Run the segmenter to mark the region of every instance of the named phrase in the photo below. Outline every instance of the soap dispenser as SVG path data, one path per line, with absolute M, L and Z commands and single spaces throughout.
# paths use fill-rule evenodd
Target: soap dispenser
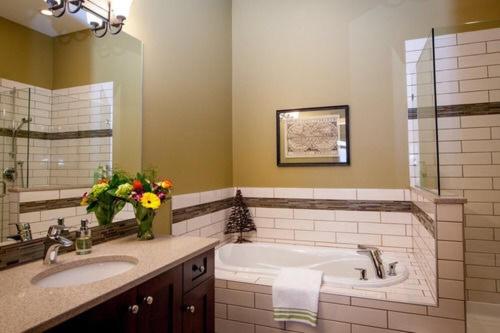
M 89 221 L 86 219 L 82 219 L 79 234 L 75 242 L 76 252 L 77 255 L 81 255 L 90 254 L 91 252 L 92 244 L 91 235 L 91 231 L 89 227 Z

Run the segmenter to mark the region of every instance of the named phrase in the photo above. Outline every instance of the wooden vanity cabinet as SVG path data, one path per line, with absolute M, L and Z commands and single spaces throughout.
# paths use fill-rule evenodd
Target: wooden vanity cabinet
M 51 333 L 67 332 L 110 333 L 120 332 L 131 333 L 139 332 L 144 333 L 150 332 L 157 333 L 213 333 L 215 316 L 214 293 L 214 251 L 210 250 L 168 271 L 150 279 L 146 282 L 119 295 L 47 331 Z

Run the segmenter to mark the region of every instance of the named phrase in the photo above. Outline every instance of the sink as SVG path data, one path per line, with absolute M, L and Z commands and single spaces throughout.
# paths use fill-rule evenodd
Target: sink
M 97 257 L 75 261 L 65 264 L 54 264 L 54 266 L 35 276 L 32 280 L 32 284 L 45 288 L 57 288 L 83 285 L 99 281 L 125 273 L 136 266 L 138 262 L 138 259 L 128 256 L 106 256 L 102 257 Z

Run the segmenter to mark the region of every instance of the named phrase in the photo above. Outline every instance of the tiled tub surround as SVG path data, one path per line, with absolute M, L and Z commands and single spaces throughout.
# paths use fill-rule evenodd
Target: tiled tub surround
M 429 288 L 422 291 L 421 286 L 426 284 L 426 273 L 419 263 L 408 281 L 401 285 L 373 290 L 348 290 L 323 286 L 321 290 L 318 327 L 314 329 L 300 324 L 275 322 L 272 318 L 272 303 L 271 292 L 272 278 L 247 274 L 216 271 L 216 333 L 233 332 L 271 333 L 284 332 L 345 332 L 353 333 L 376 332 L 465 332 L 464 308 L 463 261 L 463 241 L 457 239 L 457 230 L 462 230 L 463 205 L 449 200 L 446 204 L 434 202 L 433 197 L 412 191 L 412 199 L 416 202 L 428 202 L 427 207 L 435 206 L 433 218 L 438 237 L 436 253 L 439 264 L 436 274 L 439 282 L 436 291 L 439 302 L 438 306 L 410 304 L 412 297 L 409 290 L 426 293 L 433 292 Z M 416 232 L 425 234 L 414 237 L 413 243 L 416 249 L 413 253 L 409 252 L 390 253 L 411 264 L 416 263 L 417 256 L 423 256 L 425 260 L 429 260 L 429 256 L 432 251 L 426 228 L 417 227 Z M 419 299 L 413 298 L 415 303 L 425 304 L 425 296 Z
M 466 197 L 469 201 L 465 206 L 466 277 L 467 299 L 474 301 L 500 303 L 500 48 L 500 28 L 442 36 L 436 40 L 437 49 L 438 117 L 441 181 L 442 193 Z M 407 51 L 409 96 L 413 90 L 414 78 L 411 69 L 418 53 L 418 42 L 411 42 L 415 49 Z M 418 145 L 415 138 L 417 124 L 410 111 L 409 127 L 410 149 L 410 162 L 418 153 Z M 410 165 L 410 174 L 415 177 L 414 165 Z M 409 107 L 416 106 L 409 100 Z
M 94 214 L 87 214 L 86 207 L 80 205 L 81 195 L 89 190 L 88 188 L 72 188 L 70 189 L 55 189 L 51 190 L 21 189 L 18 191 L 9 193 L 10 209 L 10 233 L 15 235 L 15 223 L 30 223 L 34 239 L 35 238 L 45 237 L 50 226 L 56 224 L 57 218 L 61 217 L 65 219 L 65 225 L 71 229 L 76 230 L 80 225 L 81 219 L 88 219 L 91 226 L 97 226 L 97 221 Z M 132 206 L 127 204 L 122 211 L 116 215 L 114 222 L 132 219 L 134 219 L 134 214 Z

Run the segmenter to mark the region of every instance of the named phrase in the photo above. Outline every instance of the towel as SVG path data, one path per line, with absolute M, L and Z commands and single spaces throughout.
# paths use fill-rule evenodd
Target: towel
M 323 273 L 322 271 L 297 268 L 283 268 L 275 280 L 272 287 L 272 293 L 274 313 L 274 321 L 291 321 L 304 323 L 316 328 L 319 296 Z

